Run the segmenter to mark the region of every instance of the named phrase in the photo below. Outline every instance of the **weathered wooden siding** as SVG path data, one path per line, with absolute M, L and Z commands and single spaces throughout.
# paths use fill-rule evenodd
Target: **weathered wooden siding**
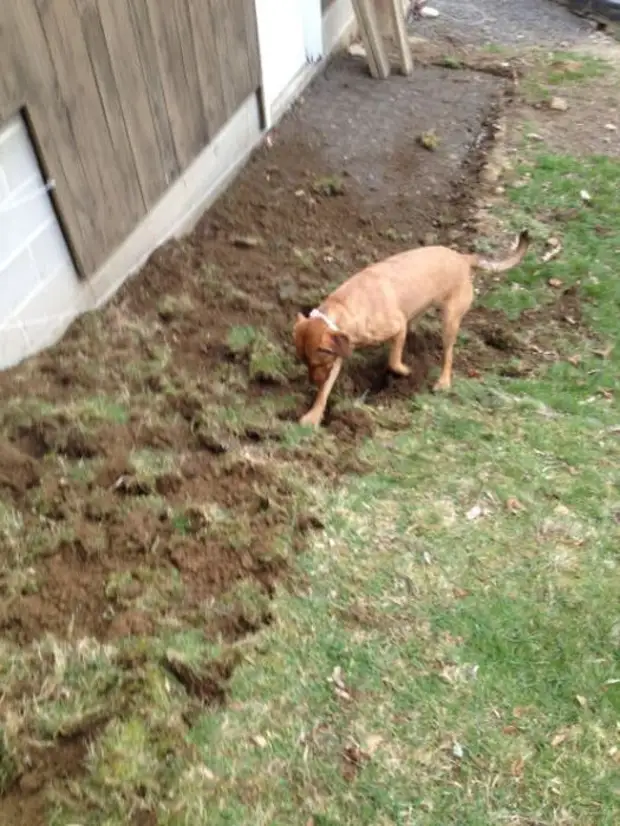
M 78 263 L 85 274 L 93 273 L 128 234 L 246 98 L 261 84 L 254 0 L 27 0 L 0 3 L 0 124 L 23 107 L 33 131 L 45 172 L 56 181 L 55 199 Z

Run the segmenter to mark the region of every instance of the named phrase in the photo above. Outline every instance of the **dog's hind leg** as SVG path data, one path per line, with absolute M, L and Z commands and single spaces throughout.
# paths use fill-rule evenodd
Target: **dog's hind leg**
M 411 374 L 411 369 L 401 362 L 407 334 L 407 326 L 406 321 L 404 326 L 392 340 L 388 364 L 391 371 L 396 374 L 402 376 L 407 376 Z
M 442 309 L 443 337 L 443 364 L 440 376 L 434 386 L 434 390 L 442 390 L 449 389 L 451 385 L 454 347 L 462 320 L 472 304 L 473 298 L 473 287 L 469 277 L 456 293 L 452 294 L 445 302 Z

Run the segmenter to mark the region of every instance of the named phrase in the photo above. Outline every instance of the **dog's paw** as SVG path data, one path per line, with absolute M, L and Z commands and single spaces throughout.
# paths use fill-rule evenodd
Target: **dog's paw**
M 407 377 L 411 375 L 411 368 L 403 364 L 395 367 L 390 367 L 390 369 L 395 375 L 403 377 Z
M 447 391 L 451 389 L 451 381 L 448 379 L 444 379 L 440 377 L 433 386 L 433 391 L 438 392 Z
M 314 411 L 310 411 L 305 414 L 299 419 L 299 424 L 303 426 L 308 426 L 317 428 L 320 423 L 320 418 Z

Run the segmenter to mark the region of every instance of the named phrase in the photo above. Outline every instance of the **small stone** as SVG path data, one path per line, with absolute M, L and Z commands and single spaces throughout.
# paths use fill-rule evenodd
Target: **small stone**
M 584 189 L 580 191 L 580 196 L 582 200 L 586 203 L 588 203 L 592 200 L 590 195 L 588 191 Z
M 425 6 L 418 10 L 420 11 L 417 13 L 423 18 L 427 18 L 431 19 L 439 17 L 439 11 L 434 8 Z
M 348 47 L 348 52 L 351 56 L 358 57 L 362 57 L 362 58 L 366 57 L 366 51 L 364 47 L 361 43 L 353 43 Z
M 532 132 L 533 133 L 528 133 L 527 136 L 528 139 L 537 141 L 541 142 L 545 139 L 540 134 Z
M 491 164 L 487 164 L 483 169 L 481 173 L 481 180 L 485 183 L 491 184 L 495 183 L 499 180 L 501 173 L 501 169 L 497 166 Z
M 254 248 L 259 246 L 262 244 L 262 240 L 260 238 L 253 236 L 247 236 L 233 235 L 230 240 L 233 245 L 240 248 Z
M 605 123 L 605 129 L 609 131 L 617 131 L 617 127 L 615 124 L 611 123 L 607 123 L 606 125 Z
M 255 735 L 250 739 L 257 748 L 262 749 L 266 748 L 267 744 L 267 740 L 261 735 Z
M 563 112 L 568 110 L 569 106 L 566 99 L 556 96 L 550 100 L 549 108 L 556 111 L 561 111 Z
M 25 774 L 20 778 L 19 785 L 20 789 L 24 794 L 29 795 L 36 793 L 41 789 L 44 783 L 44 778 L 35 771 Z

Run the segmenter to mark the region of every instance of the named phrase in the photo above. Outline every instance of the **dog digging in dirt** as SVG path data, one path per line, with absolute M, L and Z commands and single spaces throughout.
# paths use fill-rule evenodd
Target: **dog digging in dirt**
M 298 312 L 294 326 L 294 341 L 298 357 L 305 362 L 311 382 L 319 388 L 313 406 L 300 420 L 301 424 L 319 426 L 323 418 L 329 396 L 342 368 L 343 362 L 355 349 L 389 343 L 388 367 L 393 373 L 405 377 L 411 372 L 402 359 L 409 323 L 431 307 L 440 307 L 442 316 L 443 366 L 434 390 L 445 390 L 451 386 L 454 347 L 462 319 L 471 306 L 474 296 L 473 275 L 476 270 L 497 274 L 510 270 L 520 264 L 529 247 L 528 231 L 521 231 L 515 251 L 504 260 L 494 261 L 477 254 L 464 254 L 443 246 L 422 247 L 397 254 L 365 268 L 346 281 L 325 299 L 308 317 Z

